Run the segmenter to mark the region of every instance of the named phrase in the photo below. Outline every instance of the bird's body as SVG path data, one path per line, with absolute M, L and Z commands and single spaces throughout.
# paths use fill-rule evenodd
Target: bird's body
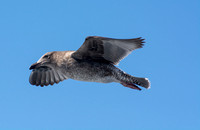
M 73 59 L 75 58 L 69 58 L 70 62 L 67 63 L 67 71 L 68 77 L 72 79 L 81 81 L 94 82 L 107 83 L 116 81 L 113 77 L 112 73 L 115 68 L 114 66 L 107 63 L 96 62 L 86 61 L 80 61 Z
M 107 83 L 114 82 L 121 83 L 123 86 L 128 87 L 135 89 L 141 90 L 137 85 L 147 88 L 151 87 L 148 79 L 144 78 L 140 78 L 134 77 L 124 72 L 115 66 L 119 61 L 127 55 L 125 51 L 118 48 L 114 47 L 115 50 L 122 51 L 121 53 L 124 53 L 125 56 L 119 57 L 120 55 L 116 57 L 113 55 L 108 55 L 109 48 L 102 50 L 102 44 L 97 42 L 101 41 L 99 40 L 93 41 L 88 43 L 77 51 L 59 51 L 49 52 L 40 58 L 37 63 L 33 64 L 29 69 L 33 69 L 29 80 L 31 84 L 38 86 L 46 86 L 50 84 L 52 85 L 61 81 L 65 79 L 72 79 L 81 81 L 94 82 Z M 137 42 L 140 41 L 140 42 L 143 40 L 137 39 L 137 40 L 136 44 L 142 44 Z M 113 48 L 110 44 L 105 46 Z M 93 37 L 95 40 L 100 37 Z M 87 38 L 86 41 L 90 41 Z M 131 48 L 126 48 L 131 50 L 132 52 Z M 103 54 L 107 54 L 104 57 Z M 119 41 L 117 40 L 115 43 Z M 116 51 L 116 55 L 118 55 Z M 86 49 L 88 50 L 83 50 Z M 120 59 L 115 59 L 118 58 Z

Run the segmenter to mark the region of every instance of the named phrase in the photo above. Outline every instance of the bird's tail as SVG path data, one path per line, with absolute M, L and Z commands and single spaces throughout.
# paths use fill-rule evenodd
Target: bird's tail
M 119 70 L 117 74 L 116 79 L 118 79 L 123 86 L 135 89 L 142 90 L 136 85 L 138 85 L 147 89 L 151 88 L 150 87 L 150 81 L 146 78 L 135 77 L 128 74 L 120 70 Z
M 147 89 L 151 88 L 150 87 L 150 80 L 149 82 L 148 78 L 143 78 L 135 77 L 131 76 L 131 78 L 133 82 L 134 83 L 138 85 Z

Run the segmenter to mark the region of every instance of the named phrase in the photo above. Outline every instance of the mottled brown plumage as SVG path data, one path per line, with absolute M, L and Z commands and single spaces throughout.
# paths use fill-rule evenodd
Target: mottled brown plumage
M 69 78 L 82 81 L 107 83 L 114 82 L 121 83 L 123 86 L 135 89 L 141 90 L 137 85 L 147 88 L 151 87 L 148 79 L 144 78 L 140 78 L 134 77 L 124 72 L 115 66 L 117 64 L 125 57 L 129 54 L 134 50 L 142 47 L 144 42 L 142 38 L 128 39 L 117 39 L 107 38 L 94 36 L 92 37 L 87 37 L 85 41 L 81 47 L 76 51 L 59 51 L 49 52 L 42 56 L 35 64 L 31 65 L 30 69 L 33 70 L 30 76 L 29 81 L 32 85 L 41 86 L 45 86 L 52 85 L 59 82 Z

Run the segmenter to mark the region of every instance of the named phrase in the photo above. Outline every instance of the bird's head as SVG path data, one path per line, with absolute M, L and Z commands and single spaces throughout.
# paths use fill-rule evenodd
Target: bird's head
M 30 70 L 39 68 L 43 67 L 44 68 L 46 67 L 51 68 L 56 66 L 58 67 L 67 62 L 64 61 L 68 59 L 66 53 L 68 52 L 64 51 L 55 51 L 53 52 L 48 52 L 41 57 L 37 62 L 31 65 L 29 69 L 30 69 Z
M 54 60 L 55 55 L 54 57 L 55 53 L 56 52 L 48 52 L 42 56 L 37 62 L 31 65 L 29 69 L 32 70 L 32 69 L 36 69 L 40 67 L 48 67 L 49 64 L 52 64 L 52 60 L 53 62 Z

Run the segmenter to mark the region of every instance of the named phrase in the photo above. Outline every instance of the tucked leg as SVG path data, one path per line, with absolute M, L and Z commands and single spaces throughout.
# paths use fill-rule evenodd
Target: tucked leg
M 140 88 L 133 84 L 129 84 L 122 82 L 121 83 L 122 85 L 126 87 L 133 88 L 131 89 L 142 90 Z

